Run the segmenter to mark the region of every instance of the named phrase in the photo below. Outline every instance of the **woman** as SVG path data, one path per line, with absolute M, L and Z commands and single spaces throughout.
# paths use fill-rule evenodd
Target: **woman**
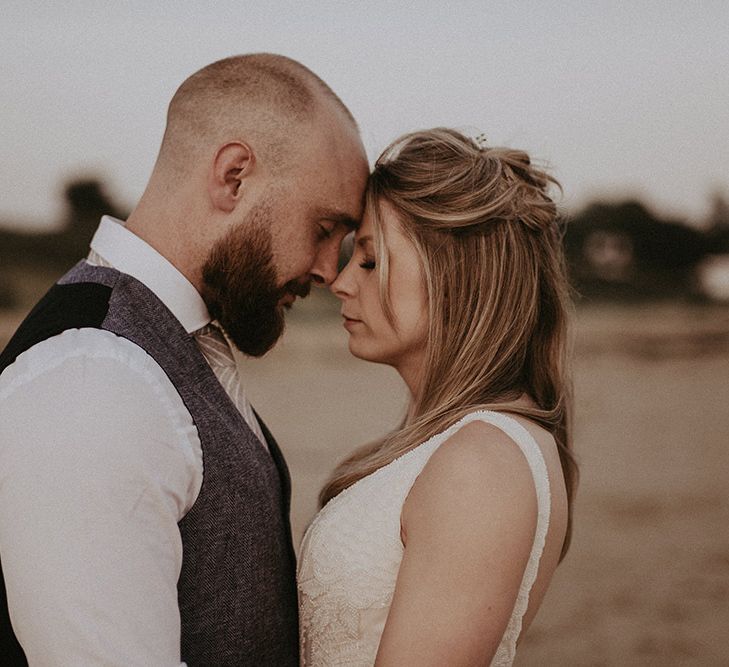
M 323 507 L 304 537 L 299 573 L 303 665 L 510 665 L 519 636 L 535 616 L 555 569 L 569 543 L 571 501 L 576 473 L 569 446 L 569 381 L 566 369 L 566 334 L 568 298 L 555 206 L 546 191 L 553 179 L 530 164 L 528 156 L 520 151 L 486 147 L 450 129 L 437 129 L 409 134 L 394 142 L 379 158 L 369 184 L 365 217 L 356 235 L 353 257 L 331 287 L 341 301 L 351 352 L 357 357 L 394 366 L 412 394 L 407 417 L 396 432 L 356 452 L 339 466 L 321 494 Z

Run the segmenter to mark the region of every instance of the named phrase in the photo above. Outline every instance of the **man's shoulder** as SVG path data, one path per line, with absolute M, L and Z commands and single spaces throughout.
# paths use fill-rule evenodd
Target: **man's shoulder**
M 16 361 L 17 357 L 42 342 L 55 337 L 68 330 L 86 328 L 100 328 L 108 312 L 111 288 L 98 283 L 84 282 L 85 283 L 55 284 L 36 305 L 22 323 L 0 355 L 0 373 Z
M 125 384 L 143 382 L 154 385 L 167 384 L 166 376 L 153 359 L 137 344 L 112 332 L 103 329 L 90 327 L 66 329 L 60 333 L 44 339 L 24 350 L 0 372 L 0 398 L 32 386 L 35 381 L 51 382 L 60 389 L 73 387 L 77 391 L 83 384 L 99 374 L 104 375 L 111 391 L 123 379 Z

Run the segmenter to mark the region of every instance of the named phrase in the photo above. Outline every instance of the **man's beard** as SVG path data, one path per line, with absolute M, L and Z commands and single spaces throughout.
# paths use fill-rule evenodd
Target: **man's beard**
M 310 284 L 293 280 L 280 287 L 276 284 L 276 268 L 273 261 L 271 229 L 271 207 L 267 202 L 255 207 L 244 222 L 230 230 L 212 249 L 203 267 L 203 283 L 202 296 L 213 319 L 218 321 L 230 339 L 241 352 L 258 358 L 271 349 L 282 335 L 285 327 L 283 308 L 279 302 L 287 294 L 306 297 L 310 290 Z

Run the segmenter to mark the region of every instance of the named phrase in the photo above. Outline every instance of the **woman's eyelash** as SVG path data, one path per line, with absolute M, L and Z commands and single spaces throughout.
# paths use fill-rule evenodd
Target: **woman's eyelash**
M 373 270 L 376 266 L 376 264 L 374 260 L 364 260 L 358 265 L 362 268 L 366 270 Z

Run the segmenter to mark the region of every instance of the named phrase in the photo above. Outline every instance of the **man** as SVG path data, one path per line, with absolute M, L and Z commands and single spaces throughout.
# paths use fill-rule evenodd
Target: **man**
M 311 283 L 325 285 L 334 280 L 340 242 L 360 217 L 368 167 L 355 122 L 336 94 L 304 66 L 281 56 L 258 54 L 225 59 L 200 70 L 183 83 L 170 102 L 165 135 L 149 184 L 126 224 L 103 217 L 87 257 L 58 282 L 27 318 L 0 357 L 0 561 L 5 591 L 0 589 L 0 655 L 2 664 L 75 665 L 298 665 L 295 565 L 288 518 L 289 477 L 278 447 L 242 393 L 228 343 L 255 357 L 271 348 L 283 330 L 283 308 L 308 292 Z

